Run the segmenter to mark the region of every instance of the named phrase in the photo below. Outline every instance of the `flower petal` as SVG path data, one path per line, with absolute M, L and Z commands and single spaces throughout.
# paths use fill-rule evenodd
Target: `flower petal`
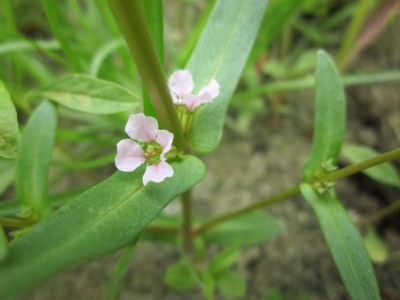
M 143 113 L 139 113 L 130 116 L 126 125 L 125 130 L 129 137 L 135 140 L 146 142 L 150 142 L 155 141 L 158 128 L 158 124 L 156 119 L 152 117 L 146 117 Z
M 162 148 L 162 152 L 163 154 L 168 152 L 171 148 L 174 136 L 172 133 L 167 130 L 158 130 L 157 135 L 156 141 Z
M 209 82 L 209 84 L 201 89 L 197 96 L 192 94 L 186 95 L 182 98 L 186 106 L 189 110 L 193 110 L 199 106 L 205 103 L 210 102 L 219 95 L 220 91 L 220 87 L 218 83 L 218 82 L 214 79 Z
M 171 166 L 171 165 L 166 162 L 162 161 L 160 163 L 148 166 L 143 176 L 143 185 L 147 185 L 149 181 L 156 182 L 158 183 L 163 181 L 165 178 L 173 176 L 174 172 L 172 167 Z
M 208 85 L 202 88 L 199 93 L 199 97 L 206 99 L 208 99 L 208 101 L 210 101 L 217 97 L 219 95 L 220 91 L 220 87 L 218 82 L 214 79 L 212 79 L 208 84 Z
M 193 90 L 194 84 L 192 76 L 190 72 L 186 70 L 177 70 L 170 76 L 169 80 L 168 85 L 171 91 L 177 96 L 181 98 L 186 94 L 190 94 Z
M 140 146 L 140 145 L 129 139 L 125 139 L 120 141 L 117 145 L 117 154 L 115 160 L 115 164 L 117 168 L 121 171 L 125 172 L 129 172 L 133 171 L 143 163 L 145 162 L 145 156 L 144 152 Z

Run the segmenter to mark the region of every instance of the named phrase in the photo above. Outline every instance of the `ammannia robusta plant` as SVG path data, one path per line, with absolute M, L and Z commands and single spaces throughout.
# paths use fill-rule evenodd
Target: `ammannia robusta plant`
M 33 93 L 31 97 L 40 102 L 31 115 L 20 136 L 15 108 L 4 85 L 0 85 L 0 156 L 11 160 L 15 158 L 15 176 L 16 200 L 3 203 L 0 209 L 1 232 L 0 239 L 0 299 L 9 299 L 27 292 L 59 272 L 81 263 L 125 248 L 116 270 L 116 279 L 126 270 L 135 245 L 141 239 L 160 240 L 174 244 L 182 250 L 182 260 L 168 269 L 164 279 L 169 286 L 181 290 L 200 288 L 205 298 L 213 300 L 215 293 L 222 293 L 229 299 L 245 296 L 246 286 L 243 277 L 232 269 L 240 255 L 241 247 L 263 242 L 278 233 L 279 227 L 273 218 L 261 210 L 266 206 L 301 194 L 314 211 L 347 291 L 353 299 L 381 299 L 372 266 L 357 228 L 335 194 L 334 181 L 400 157 L 400 148 L 375 156 L 341 169 L 337 165 L 345 130 L 345 96 L 341 79 L 332 60 L 327 53 L 321 50 L 316 54 L 315 93 L 315 122 L 312 149 L 304 167 L 302 182 L 287 190 L 256 202 L 249 206 L 217 216 L 195 225 L 192 220 L 191 191 L 201 180 L 206 168 L 196 155 L 211 153 L 217 147 L 221 139 L 226 110 L 253 45 L 267 5 L 268 0 L 219 0 L 212 3 L 207 21 L 184 66 L 173 73 L 167 82 L 163 68 L 163 36 L 162 1 L 108 0 L 116 21 L 125 39 L 142 82 L 142 105 L 139 105 L 138 92 L 129 90 L 115 83 L 82 74 L 68 75 Z M 112 157 L 118 170 L 107 179 L 67 199 L 54 199 L 48 195 L 48 176 L 58 117 L 65 107 L 84 116 L 116 114 L 118 123 L 126 122 L 125 131 L 128 137 L 119 141 Z M 166 206 L 177 199 L 181 199 L 182 215 L 172 222 L 161 212 Z M 215 257 L 207 258 L 202 249 L 209 244 L 219 245 L 221 250 Z M 113 278 L 105 289 L 105 298 L 117 297 L 117 284 Z M 51 0 L 44 0 L 48 15 L 56 3 Z M 68 51 L 68 41 L 60 35 L 60 40 Z M 51 18 L 53 26 L 57 26 L 57 19 Z M 77 70 L 81 63 L 76 59 Z

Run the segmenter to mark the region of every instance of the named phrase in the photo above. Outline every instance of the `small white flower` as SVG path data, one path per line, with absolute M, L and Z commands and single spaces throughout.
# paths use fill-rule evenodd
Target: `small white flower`
M 126 125 L 125 130 L 128 135 L 131 139 L 125 139 L 120 141 L 117 145 L 117 154 L 115 160 L 115 165 L 120 171 L 127 172 L 132 172 L 146 161 L 147 165 L 146 170 L 143 176 L 143 184 L 146 185 L 150 181 L 159 183 L 168 177 L 173 176 L 174 171 L 170 164 L 166 162 L 165 154 L 171 149 L 173 140 L 173 134 L 166 130 L 159 130 L 157 120 L 152 117 L 146 117 L 143 113 L 139 113 L 130 116 Z
M 193 110 L 204 103 L 211 102 L 219 95 L 220 91 L 220 87 L 218 83 L 215 79 L 212 79 L 207 85 L 203 87 L 197 95 L 192 94 L 194 86 L 193 78 L 190 72 L 186 70 L 177 70 L 170 76 L 168 84 L 171 94 L 173 100 L 175 104 L 180 105 L 184 104 L 188 110 Z

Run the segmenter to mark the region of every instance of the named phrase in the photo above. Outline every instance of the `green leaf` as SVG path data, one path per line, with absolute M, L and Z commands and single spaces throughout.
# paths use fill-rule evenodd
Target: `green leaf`
M 235 272 L 227 272 L 217 278 L 217 287 L 222 294 L 230 299 L 238 298 L 243 297 L 246 293 L 246 283 L 243 277 L 239 273 Z
M 305 164 L 304 171 L 304 179 L 308 181 L 323 174 L 328 169 L 324 169 L 324 164 L 328 164 L 332 167 L 336 166 L 342 143 L 344 138 L 345 122 L 345 113 L 346 109 L 345 96 L 342 82 L 340 77 L 332 60 L 326 52 L 319 50 L 317 54 L 316 75 L 316 97 L 313 142 L 311 152 Z
M 48 191 L 48 175 L 53 145 L 55 132 L 57 124 L 57 113 L 53 105 L 47 101 L 43 101 L 36 109 L 30 118 L 22 134 L 21 143 L 17 158 L 16 173 L 16 190 L 17 196 L 21 204 L 26 207 L 31 209 L 33 213 L 39 216 L 43 216 L 49 213 L 50 209 L 47 195 Z
M 347 212 L 343 207 L 338 199 L 328 193 L 321 194 L 317 194 L 309 184 L 301 184 L 301 191 L 303 196 L 312 208 L 320 224 L 323 233 L 341 277 L 345 285 L 347 290 L 353 299 L 380 299 L 378 286 L 371 263 L 359 232 L 351 220 Z
M 274 237 L 280 232 L 280 228 L 276 220 L 266 213 L 259 211 L 243 214 L 242 216 L 229 220 L 207 231 L 204 236 L 205 240 L 210 243 L 214 243 L 225 246 L 240 246 L 251 245 L 261 243 Z
M 165 283 L 170 287 L 177 290 L 181 291 L 193 289 L 199 282 L 194 269 L 187 260 L 182 260 L 176 264 L 169 267 L 166 272 L 164 278 Z
M 237 263 L 240 257 L 241 253 L 240 249 L 234 248 L 228 248 L 223 251 L 217 254 L 210 262 L 208 268 L 211 274 L 216 275 L 222 272 L 226 271 L 235 264 Z
M 366 175 L 379 182 L 393 186 L 400 187 L 400 180 L 396 170 L 392 163 L 384 163 L 377 166 L 364 170 L 363 171 Z M 353 163 L 358 163 L 364 160 L 369 159 L 379 154 L 374 150 L 368 147 L 357 145 L 345 145 L 343 148 L 343 155 Z
M 389 255 L 387 247 L 384 242 L 377 234 L 373 229 L 369 228 L 368 233 L 365 235 L 364 240 L 364 244 L 368 253 L 368 254 L 372 261 L 378 263 L 382 263 L 387 261 Z
M 15 176 L 15 160 L 1 159 L 0 160 L 0 195 L 11 185 L 14 180 Z
M 0 263 L 7 257 L 8 253 L 8 241 L 3 228 L 0 224 Z
M 19 140 L 19 136 L 18 123 L 16 111 L 8 92 L 0 80 L 0 157 L 11 158 L 15 157 L 18 150 Z
M 9 257 L 2 265 L 0 269 L 0 299 L 19 294 L 28 288 L 36 285 L 44 281 L 53 275 L 71 266 L 112 252 L 128 245 L 136 235 L 142 231 L 161 211 L 164 207 L 179 195 L 199 182 L 204 175 L 205 169 L 201 161 L 194 157 L 184 157 L 180 162 L 173 163 L 174 176 L 158 184 L 150 183 L 146 186 L 142 185 L 143 166 L 132 173 L 117 172 L 112 176 L 75 198 L 70 200 L 50 217 L 45 219 L 26 234 L 11 243 Z
M 137 99 L 135 95 L 123 87 L 115 83 L 80 74 L 74 74 L 61 78 L 39 91 L 40 95 L 58 103 L 71 109 L 94 114 L 110 114 L 124 111 L 128 111 L 132 112 L 137 105 Z
M 239 78 L 255 40 L 268 0 L 233 0 L 227 1 L 219 0 L 215 5 L 201 36 L 191 56 L 186 68 L 192 72 L 196 86 L 197 91 L 214 78 L 219 82 L 221 93 L 211 104 L 207 104 L 200 108 L 196 114 L 194 120 L 193 128 L 189 136 L 190 145 L 194 151 L 203 153 L 210 152 L 215 149 L 221 140 L 225 114 L 230 100 L 237 85 Z

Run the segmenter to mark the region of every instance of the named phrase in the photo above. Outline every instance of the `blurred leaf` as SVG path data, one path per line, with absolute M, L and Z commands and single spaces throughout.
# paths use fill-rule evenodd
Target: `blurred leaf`
M 3 228 L 0 224 L 0 263 L 7 257 L 8 253 L 8 241 Z
M 18 123 L 16 111 L 9 94 L 2 82 L 0 80 L 0 157 L 11 158 L 15 157 L 18 150 L 19 140 L 19 136 Z
M 240 76 L 256 37 L 267 2 L 267 0 L 232 0 L 228 1 L 218 0 L 213 10 L 186 67 L 193 75 L 197 91 L 214 78 L 219 82 L 221 90 L 220 94 L 213 103 L 205 105 L 196 112 L 192 131 L 189 136 L 189 144 L 195 152 L 210 152 L 216 148 L 221 139 L 225 113 Z
M 9 187 L 14 180 L 15 176 L 15 160 L 0 159 L 0 195 Z
M 359 232 L 351 220 L 347 212 L 336 197 L 327 193 L 321 194 L 317 194 L 309 184 L 301 184 L 301 191 L 303 196 L 312 208 L 320 224 L 323 233 L 341 277 L 345 285 L 347 290 L 353 299 L 380 299 L 378 286 L 371 263 Z
M 235 264 L 237 263 L 240 257 L 241 253 L 240 249 L 234 248 L 227 248 L 221 252 L 216 255 L 210 262 L 208 268 L 211 274 L 216 275 L 217 275 L 222 272 L 226 271 Z
M 331 167 L 335 167 L 337 162 L 344 136 L 345 124 L 345 113 L 346 107 L 345 96 L 342 82 L 338 73 L 332 60 L 326 52 L 319 50 L 317 54 L 316 81 L 316 97 L 313 142 L 311 152 L 304 166 L 304 175 L 306 182 L 321 175 L 328 170 L 324 169 L 323 163 Z
M 118 299 L 118 296 L 121 284 L 128 271 L 133 255 L 135 246 L 138 239 L 135 237 L 133 242 L 127 247 L 123 251 L 117 262 L 106 286 L 104 290 L 104 300 L 109 300 Z
M 369 229 L 367 233 L 364 238 L 364 244 L 365 246 L 369 256 L 373 262 L 379 263 L 383 263 L 387 261 L 388 257 L 388 250 L 386 245 L 383 240 L 379 237 L 373 229 L 369 228 Z
M 246 283 L 243 277 L 239 273 L 235 272 L 227 272 L 217 278 L 217 287 L 222 294 L 230 299 L 232 299 L 239 298 L 244 296 L 246 292 Z
M 22 206 L 29 208 L 37 216 L 42 217 L 50 212 L 50 207 L 48 199 L 48 176 L 55 133 L 57 125 L 57 113 L 53 105 L 46 100 L 39 105 L 31 116 L 22 134 L 21 143 L 17 158 L 16 171 L 16 191 L 18 199 Z
M 215 287 L 215 278 L 208 272 L 206 271 L 201 274 L 201 278 L 202 292 L 205 299 L 210 300 L 214 299 Z
M 188 61 L 204 28 L 212 11 L 217 0 L 208 0 L 206 6 L 202 11 L 194 28 L 192 29 L 184 48 L 182 50 L 177 59 L 179 68 L 187 64 Z
M 159 184 L 150 183 L 146 186 L 142 185 L 143 166 L 132 173 L 117 172 L 112 176 L 75 198 L 70 200 L 52 215 L 34 227 L 27 233 L 11 243 L 9 257 L 0 268 L 0 295 L 1 299 L 19 294 L 28 288 L 39 284 L 55 274 L 67 268 L 112 252 L 128 245 L 137 234 L 141 232 L 168 203 L 200 181 L 204 174 L 205 168 L 201 161 L 194 157 L 189 156 L 183 158 L 181 162 L 172 163 L 175 175 Z
M 260 31 L 259 38 L 251 55 L 251 60 L 252 62 L 259 57 L 262 52 L 268 50 L 272 42 L 276 40 L 278 36 L 282 33 L 285 28 L 288 28 L 290 20 L 294 17 L 301 7 L 301 5 L 306 1 L 302 0 L 280 0 L 276 1 L 271 1 L 266 10 L 262 23 Z
M 282 294 L 278 289 L 274 288 L 270 289 L 269 288 L 265 294 L 264 299 L 265 300 L 284 300 L 284 298 Z
M 163 242 L 177 245 L 178 239 L 178 234 L 175 234 L 179 231 L 181 222 L 180 217 L 176 216 L 169 216 L 161 213 L 153 220 L 151 224 L 150 223 L 151 228 L 158 228 L 161 230 L 145 230 L 140 236 L 140 240 L 147 240 L 155 242 Z M 176 230 L 176 232 L 163 231 L 162 228 L 171 228 Z
M 204 235 L 205 240 L 210 243 L 214 243 L 225 246 L 239 246 L 251 245 L 261 243 L 274 237 L 280 232 L 280 228 L 276 220 L 266 213 L 259 211 L 248 213 L 222 223 L 219 225 L 207 231 Z
M 164 278 L 165 283 L 170 287 L 176 290 L 180 290 L 181 291 L 193 289 L 199 283 L 196 275 L 195 275 L 193 267 L 189 265 L 189 262 L 185 260 L 182 260 L 176 264 L 169 267 L 166 272 Z
M 384 163 L 377 166 L 364 170 L 363 172 L 370 177 L 375 180 L 382 183 L 398 187 L 400 187 L 400 179 L 392 163 Z M 346 158 L 350 160 L 351 163 L 358 163 L 367 159 L 369 159 L 379 154 L 374 150 L 366 146 L 354 145 L 345 145 L 343 148 L 343 153 Z
M 74 74 L 63 77 L 54 82 L 50 85 L 40 90 L 39 93 L 43 96 L 69 108 L 80 111 L 97 114 L 110 114 L 118 112 L 127 111 L 132 112 L 134 108 L 138 105 L 136 96 L 123 87 L 115 83 L 80 74 Z

